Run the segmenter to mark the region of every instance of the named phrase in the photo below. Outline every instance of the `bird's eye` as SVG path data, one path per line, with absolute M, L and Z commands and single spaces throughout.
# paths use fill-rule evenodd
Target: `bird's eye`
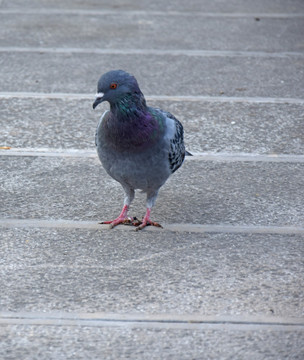
M 117 83 L 111 83 L 110 88 L 112 89 L 116 89 L 117 87 Z

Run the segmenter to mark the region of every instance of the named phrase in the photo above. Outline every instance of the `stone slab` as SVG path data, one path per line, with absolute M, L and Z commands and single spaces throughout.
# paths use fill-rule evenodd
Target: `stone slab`
M 205 314 L 257 315 L 303 317 L 303 237 L 299 235 L 186 234 L 165 231 L 137 233 L 120 229 L 109 231 L 42 229 L 2 229 L 0 247 L 1 310 L 24 311 L 83 310 L 93 312 L 100 310 L 122 312 L 192 314 L 196 311 Z M 95 93 L 96 83 L 101 73 L 113 68 L 124 68 L 135 74 L 147 95 L 204 95 L 286 97 L 303 98 L 303 56 L 279 58 L 269 57 L 209 57 L 121 55 L 94 56 L 82 54 L 22 53 L 1 53 L 1 91 Z M 270 329 L 255 331 L 241 330 L 198 331 L 172 329 L 104 328 L 55 326 L 1 325 L 0 330 L 0 357 L 6 359 L 131 358 L 168 358 L 195 359 L 204 356 L 208 358 L 303 359 L 303 332 Z M 163 221 L 237 224 L 242 223 L 288 225 L 303 224 L 303 164 L 219 163 L 188 161 L 162 192 L 153 216 Z M 107 177 L 96 159 L 82 159 L 1 157 L 1 216 L 5 218 L 85 219 L 90 220 L 119 213 L 122 197 L 119 186 Z M 301 16 L 304 8 L 303 0 L 243 0 L 203 2 L 199 0 L 167 2 L 153 1 L 46 1 L 0 0 L 0 9 L 17 10 L 25 33 L 19 33 L 25 45 L 28 41 L 24 12 L 31 9 L 44 10 L 51 7 L 58 15 L 57 8 L 72 10 L 82 9 L 143 10 L 163 11 L 166 19 L 166 10 L 185 12 L 210 11 L 222 12 L 223 23 L 217 20 L 219 31 L 224 24 L 230 24 L 241 44 L 245 43 L 239 29 L 249 36 L 247 48 L 254 49 L 250 42 L 261 38 L 261 50 L 269 43 L 279 50 L 279 35 L 287 49 L 303 49 L 297 29 L 302 28 L 298 21 L 287 21 L 286 12 Z M 43 24 L 30 15 L 33 25 L 31 35 L 37 45 L 39 40 L 60 46 L 60 35 L 53 27 L 51 19 Z M 198 25 L 209 32 L 199 45 L 211 46 L 212 30 L 219 38 L 220 32 L 214 28 L 215 22 L 208 21 Z M 76 141 L 47 115 L 61 142 L 75 146 Z M 279 123 L 286 138 L 279 131 L 270 137 L 269 144 L 277 133 L 284 143 L 292 133 L 283 123 L 283 114 Z M 281 12 L 283 20 L 275 14 L 276 20 L 253 19 L 259 13 Z M 176 35 L 163 34 L 162 43 L 151 40 L 151 45 L 166 46 Z M 132 208 L 136 215 L 143 210 L 143 195 Z M 77 124 L 79 142 L 90 127 Z M 146 32 L 154 26 L 144 17 L 145 22 L 136 27 Z M 129 25 L 123 22 L 114 29 L 121 35 Z M 72 45 L 77 40 L 65 29 L 61 29 Z M 184 46 L 194 46 L 189 36 L 179 41 Z M 28 109 L 18 117 L 30 119 L 33 112 Z M 245 22 L 255 32 L 250 34 L 244 30 Z M 53 113 L 60 117 L 60 111 L 53 102 Z M 43 120 L 42 108 L 32 106 Z M 289 149 L 297 149 L 298 136 Z M 93 34 L 92 25 L 87 23 L 88 34 Z M 233 12 L 245 12 L 247 20 Z M 32 127 L 32 132 L 37 133 L 37 144 L 41 133 Z M 121 43 L 112 36 L 113 45 L 117 46 Z M 175 29 L 176 23 L 170 18 L 171 29 Z M 298 119 L 296 123 L 288 121 L 290 125 L 301 126 Z M 268 30 L 272 38 L 262 37 Z M 44 25 L 53 35 L 44 33 Z M 224 37 L 216 45 L 224 46 Z M 231 14 L 236 21 L 226 20 Z M 279 31 L 275 35 L 269 27 Z M 264 130 L 271 133 L 271 126 Z
M 303 98 L 304 73 L 302 56 L 297 56 L 280 58 L 254 57 L 214 57 L 155 55 L 122 55 L 75 54 L 69 53 L 64 54 L 34 53 L 26 53 L 10 52 L 12 53 L 1 53 L 2 89 L 8 92 L 58 92 L 95 94 L 98 80 L 101 74 L 107 71 L 121 68 L 134 74 L 138 81 L 142 91 L 146 95 L 176 95 L 231 96 Z
M 172 49 L 199 50 L 217 50 L 260 51 L 273 52 L 304 51 L 304 23 L 302 18 L 265 18 L 257 22 L 254 16 L 239 18 L 202 18 L 202 16 L 193 14 L 190 19 L 182 14 L 173 16 L 134 14 L 119 12 L 115 14 L 98 15 L 52 14 L 21 14 L 0 14 L 0 21 L 2 25 L 0 29 L 0 46 L 76 48 L 109 49 L 161 49 L 168 50 Z M 33 28 L 40 30 L 33 32 Z
M 178 101 L 148 101 L 148 105 L 162 108 L 174 114 L 184 124 L 186 146 L 189 151 L 198 152 L 243 152 L 263 154 L 304 154 L 304 128 L 303 123 L 304 105 L 296 104 L 260 104 L 238 103 L 216 103 L 205 101 L 196 102 Z M 91 107 L 94 97 L 92 93 L 92 100 L 50 99 L 37 99 L 23 98 L 1 99 L 0 120 L 0 146 L 31 148 L 95 149 L 94 136 L 99 117 L 109 106 L 104 104 L 94 112 Z
M 255 315 L 298 318 L 303 316 L 304 295 L 303 260 L 304 243 L 302 235 L 238 234 L 189 234 L 164 231 L 152 232 L 133 232 L 120 230 L 40 229 L 9 229 L 1 228 L 1 238 L 0 283 L 2 291 L 0 299 L 1 311 L 49 312 L 53 311 L 92 312 L 155 314 L 196 314 L 222 316 L 238 316 Z
M 174 174 L 161 189 L 153 212 L 153 218 L 161 223 L 188 223 L 209 224 L 303 226 L 304 215 L 303 202 L 304 197 L 303 188 L 304 163 L 224 162 L 209 162 L 188 159 L 181 169 Z M 2 156 L 0 165 L 2 178 L 1 189 L 1 202 L 0 217 L 9 218 L 90 220 L 99 221 L 113 219 L 120 212 L 124 197 L 121 185 L 105 173 L 97 158 L 29 157 Z M 145 212 L 145 194 L 138 192 L 129 215 L 141 218 Z
M 304 3 L 300 0 L 271 0 L 266 2 L 263 0 L 256 0 L 254 3 L 250 0 L 232 0 L 228 2 L 224 0 L 213 1 L 191 0 L 186 3 L 180 0 L 164 2 L 161 0 L 148 1 L 150 0 L 114 0 L 110 2 L 104 1 L 89 0 L 85 2 L 81 0 L 64 0 L 66 1 L 56 0 L 51 1 L 45 0 L 32 0 L 25 5 L 24 0 L 1 0 L 0 5 L 2 9 L 34 9 L 38 8 L 49 9 L 82 9 L 86 10 L 90 9 L 95 10 L 107 9 L 112 10 L 139 10 L 144 11 L 151 10 L 167 12 L 168 10 L 185 12 L 194 11 L 225 13 L 251 13 L 255 14 L 260 12 L 265 14 L 270 13 L 297 13 L 304 12 Z
M 235 331 L 216 331 L 208 330 L 204 331 L 144 329 L 116 328 L 67 327 L 41 326 L 23 326 L 4 326 L 0 327 L 1 348 L 0 355 L 3 360 L 13 360 L 20 358 L 25 360 L 35 358 L 43 360 L 90 359 L 98 359 L 102 358 L 107 360 L 128 359 L 166 359 L 189 360 L 206 358 L 211 359 L 243 359 L 247 358 L 259 360 L 270 359 L 268 360 L 302 359 L 304 354 L 303 345 L 303 332 Z

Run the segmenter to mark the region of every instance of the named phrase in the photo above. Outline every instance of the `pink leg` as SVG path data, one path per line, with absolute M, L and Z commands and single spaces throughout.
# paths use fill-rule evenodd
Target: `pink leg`
M 129 222 L 129 220 L 127 216 L 127 214 L 129 207 L 128 205 L 124 205 L 122 210 L 119 216 L 115 219 L 111 221 L 104 221 L 99 224 L 110 224 L 110 228 L 113 228 L 119 224 L 121 224 Z
M 147 208 L 146 214 L 145 215 L 142 221 L 141 225 L 139 225 L 136 229 L 136 231 L 141 230 L 147 226 L 150 225 L 158 227 L 162 227 L 159 223 L 151 221 L 150 217 L 151 209 L 152 208 Z

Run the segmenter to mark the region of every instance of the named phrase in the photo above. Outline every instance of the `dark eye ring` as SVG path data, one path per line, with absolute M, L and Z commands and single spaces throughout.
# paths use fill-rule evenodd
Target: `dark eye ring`
M 117 83 L 111 83 L 110 88 L 112 89 L 116 89 L 117 87 Z

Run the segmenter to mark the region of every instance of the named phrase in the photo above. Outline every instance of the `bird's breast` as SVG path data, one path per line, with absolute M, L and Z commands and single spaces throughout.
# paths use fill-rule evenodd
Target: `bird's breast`
M 101 137 L 103 143 L 115 150 L 121 152 L 127 151 L 132 152 L 142 151 L 151 147 L 160 139 L 161 133 L 156 123 L 152 122 L 138 121 L 115 121 L 108 119 L 102 126 L 100 129 L 100 133 Z
M 165 182 L 171 173 L 168 161 L 168 151 L 162 146 L 157 144 L 149 148 L 144 149 L 140 151 L 131 151 L 127 150 L 123 151 L 107 146 L 98 146 L 98 154 L 103 166 L 109 175 L 119 182 L 127 184 L 135 189 L 146 190 L 155 186 L 159 187 Z

